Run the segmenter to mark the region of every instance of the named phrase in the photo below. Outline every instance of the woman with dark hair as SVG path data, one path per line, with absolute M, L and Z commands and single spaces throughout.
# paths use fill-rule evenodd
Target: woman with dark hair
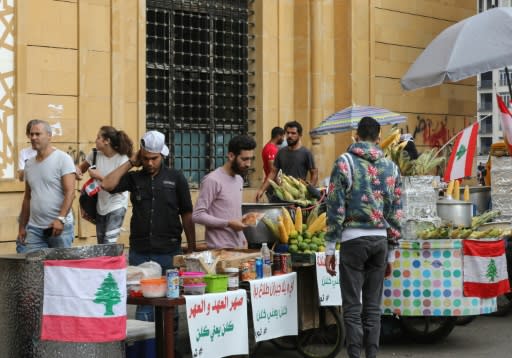
M 84 161 L 78 165 L 76 169 L 77 179 L 81 179 L 84 172 L 87 171 L 91 177 L 99 182 L 101 182 L 105 176 L 118 167 L 129 160 L 133 152 L 133 142 L 124 131 L 116 129 L 110 126 L 102 126 L 99 131 L 95 142 L 97 151 L 95 164 L 93 166 L 94 150 L 89 153 Z M 103 190 L 99 190 L 98 195 L 96 222 L 96 232 L 98 244 L 104 244 L 115 243 L 120 236 L 121 228 L 127 208 L 128 202 L 128 192 L 112 194 Z

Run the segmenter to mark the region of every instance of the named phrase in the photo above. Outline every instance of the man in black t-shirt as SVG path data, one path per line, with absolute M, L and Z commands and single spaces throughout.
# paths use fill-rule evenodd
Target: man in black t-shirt
M 307 180 L 308 172 L 310 176 L 309 183 L 313 186 L 317 186 L 318 176 L 318 170 L 315 166 L 313 156 L 310 150 L 302 146 L 301 139 L 303 130 L 301 124 L 296 121 L 292 121 L 285 124 L 284 128 L 286 135 L 287 147 L 280 149 L 276 156 L 272 170 L 265 180 L 262 184 L 256 195 L 256 202 L 258 202 L 270 185 L 269 179 L 275 180 L 280 169 L 285 174 L 300 179 Z
M 165 136 L 157 131 L 149 131 L 142 138 L 140 143 L 141 149 L 127 161 L 106 176 L 102 182 L 102 188 L 112 193 L 125 191 L 129 191 L 132 205 L 132 215 L 130 225 L 130 237 L 129 264 L 135 266 L 150 261 L 156 261 L 161 267 L 163 276 L 166 270 L 173 268 L 173 257 L 182 253 L 181 244 L 181 235 L 184 230 L 188 245 L 185 252 L 189 253 L 195 250 L 195 227 L 192 221 L 192 214 L 193 208 L 188 184 L 183 174 L 178 170 L 166 167 L 162 159 L 170 153 L 165 141 Z M 137 320 L 153 321 L 154 315 L 152 306 L 138 306 L 135 315 Z M 176 309 L 175 322 L 175 333 L 178 326 L 178 312 Z M 141 170 L 135 171 L 128 171 L 133 167 L 143 166 Z

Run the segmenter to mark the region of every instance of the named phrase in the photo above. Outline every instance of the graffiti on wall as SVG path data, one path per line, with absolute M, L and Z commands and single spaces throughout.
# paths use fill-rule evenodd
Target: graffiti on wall
M 82 162 L 86 159 L 86 155 L 84 151 L 80 150 L 81 151 L 76 151 L 78 150 L 74 148 L 70 146 L 69 146 L 67 151 L 65 152 L 69 155 L 70 155 L 76 165 L 80 164 Z
M 434 121 L 430 119 L 425 117 L 417 116 L 417 121 L 414 129 L 412 135 L 416 143 L 422 144 L 434 148 L 439 148 L 445 144 L 450 139 L 454 136 L 454 129 L 450 130 L 447 125 L 449 119 L 445 116 L 443 120 L 438 121 Z
M 14 5 L 14 0 L 5 0 L 0 2 L 0 179 L 14 179 L 15 175 L 15 166 L 14 160 L 15 156 L 14 149 L 15 134 L 14 125 L 14 69 L 14 32 L 15 28 Z

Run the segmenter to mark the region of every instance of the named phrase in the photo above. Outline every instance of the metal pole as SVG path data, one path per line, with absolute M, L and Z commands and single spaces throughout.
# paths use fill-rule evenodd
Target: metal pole
M 507 67 L 504 68 L 505 70 L 507 83 L 509 91 L 509 93 L 512 99 L 512 88 L 510 80 L 509 72 Z

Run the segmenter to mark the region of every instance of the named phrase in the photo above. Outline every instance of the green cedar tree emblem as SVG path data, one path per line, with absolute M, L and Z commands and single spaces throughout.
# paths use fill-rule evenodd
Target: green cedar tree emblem
M 460 160 L 464 155 L 467 151 L 467 150 L 466 146 L 462 144 L 458 149 L 456 154 L 457 160 Z
M 113 306 L 121 302 L 121 294 L 116 281 L 113 277 L 111 272 L 107 276 L 104 280 L 101 285 L 98 289 L 95 296 L 94 303 L 103 304 L 105 305 L 105 311 L 104 316 L 109 316 L 114 315 Z
M 490 279 L 489 280 L 490 282 L 494 282 L 497 276 L 497 269 L 496 264 L 494 259 L 491 259 L 489 263 L 487 268 L 486 277 Z

